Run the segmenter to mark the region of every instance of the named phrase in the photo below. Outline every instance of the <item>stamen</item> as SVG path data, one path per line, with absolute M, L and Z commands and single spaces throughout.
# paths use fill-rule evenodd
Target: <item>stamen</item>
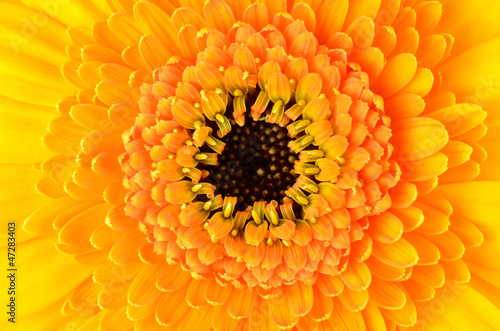
M 309 200 L 306 198 L 301 196 L 297 196 L 295 197 L 298 202 L 303 205 L 307 205 L 309 204 Z
M 208 201 L 204 204 L 203 209 L 207 211 L 210 210 L 211 207 L 213 202 L 211 201 L 212 200 Z M 207 222 L 206 224 L 208 224 Z
M 256 224 L 260 225 L 262 222 L 262 220 L 258 214 L 255 210 L 251 210 L 253 211 L 251 213 L 252 217 L 256 223 Z
M 217 121 L 221 122 L 222 123 L 225 121 L 224 116 L 219 113 L 218 112 L 215 116 Z
M 229 218 L 231 216 L 232 208 L 232 204 L 229 202 L 225 208 L 224 210 L 224 214 L 223 214 L 225 218 Z
M 209 157 L 205 154 L 196 154 L 195 157 L 195 159 L 201 161 L 201 160 L 205 160 Z

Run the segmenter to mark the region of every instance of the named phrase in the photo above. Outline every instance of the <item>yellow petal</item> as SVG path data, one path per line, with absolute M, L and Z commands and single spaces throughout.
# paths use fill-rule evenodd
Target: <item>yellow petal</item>
M 76 287 L 91 276 L 92 271 L 92 267 L 80 265 L 73 261 L 70 255 L 58 253 L 53 246 L 57 239 L 55 236 L 45 236 L 36 238 L 26 242 L 18 244 L 16 255 L 16 264 L 26 272 L 31 277 L 24 277 L 22 282 L 17 282 L 16 295 L 16 300 L 23 303 L 23 309 L 18 311 L 17 318 L 22 319 L 26 316 L 49 306 L 70 294 Z M 38 261 L 38 263 L 32 263 L 32 261 Z M 35 296 L 38 300 L 32 300 Z M 6 283 L 4 288 L 8 288 Z M 8 281 L 7 277 L 3 278 Z
M 500 99 L 500 91 L 499 87 L 500 77 L 500 67 L 496 55 L 500 50 L 500 38 L 497 37 L 467 50 L 461 54 L 454 56 L 441 66 L 439 70 L 443 77 L 443 89 L 450 90 L 456 93 L 459 100 L 470 103 L 481 105 L 489 114 L 486 123 L 498 123 L 500 119 L 500 115 L 496 110 L 496 106 Z M 476 61 L 479 56 L 482 61 Z M 490 8 L 486 12 L 491 13 Z M 476 39 L 477 35 L 473 38 Z
M 398 121 L 393 125 L 394 134 L 391 140 L 395 147 L 394 154 L 399 156 L 403 159 L 409 161 L 422 159 L 432 155 L 445 146 L 448 141 L 448 134 L 444 126 L 436 120 L 423 117 L 405 119 Z
M 179 40 L 171 18 L 166 12 L 154 4 L 149 2 L 137 2 L 134 7 L 134 16 L 139 25 L 144 33 L 151 33 L 161 40 L 164 45 L 164 49 L 169 53 L 180 54 L 179 49 L 180 49 Z
M 156 287 L 156 280 L 159 275 L 162 271 L 161 264 L 154 264 L 150 265 L 145 265 L 137 276 L 132 283 L 129 289 L 127 299 L 129 304 L 136 306 L 142 306 L 152 301 L 155 297 L 159 295 L 160 291 Z
M 479 105 L 463 103 L 465 104 L 459 104 L 426 114 L 429 117 L 435 119 L 443 124 L 449 133 L 450 137 L 454 137 L 462 134 L 472 129 L 481 123 L 486 117 L 487 114 Z
M 36 11 L 19 4 L 11 2 L 4 2 L 0 4 L 0 18 L 5 37 L 1 39 L 0 44 L 1 48 L 13 51 L 17 54 L 23 54 L 58 67 L 68 60 L 65 52 L 65 47 L 69 42 L 64 26 L 51 17 L 42 15 Z M 42 28 L 39 27 L 40 23 L 44 23 Z
M 500 3 L 490 0 L 479 0 L 472 3 L 464 2 L 459 4 L 454 2 L 443 3 L 443 15 L 438 27 L 439 31 L 445 31 L 458 37 L 456 45 L 454 49 L 454 54 L 460 54 L 470 49 L 474 48 L 474 46 L 497 37 L 500 29 L 494 22 L 497 22 L 500 11 Z M 455 19 L 460 16 L 460 20 Z
M 427 303 L 429 307 L 439 307 L 439 315 L 437 316 L 431 311 L 427 310 L 428 318 L 421 318 L 415 326 L 416 330 L 423 328 L 430 330 L 462 330 L 475 329 L 494 330 L 500 317 L 500 310 L 481 294 L 469 286 L 461 285 L 463 286 L 456 286 L 437 296 L 434 300 Z
M 344 23 L 348 10 L 349 4 L 347 0 L 326 0 L 322 5 L 319 11 L 319 15 L 317 17 L 317 30 L 316 35 L 323 39 L 325 41 L 334 33 L 340 31 Z
M 187 286 L 177 291 L 170 293 L 163 294 L 156 308 L 156 312 L 155 314 L 157 322 L 163 325 L 173 325 L 182 319 L 189 310 L 191 310 L 185 299 L 186 290 Z M 175 304 L 171 303 L 175 302 Z
M 34 185 L 42 176 L 40 172 L 35 169 L 33 165 L 10 165 L 2 164 L 0 167 L 0 197 L 1 201 L 0 206 L 0 210 L 5 220 L 14 220 L 18 222 L 19 234 L 24 239 L 26 233 L 21 230 L 22 220 L 28 216 L 37 209 L 49 202 L 49 199 L 40 195 L 35 189 Z M 31 237 L 29 234 L 25 237 Z
M 398 240 L 401 236 L 403 232 L 403 224 L 399 218 L 388 212 L 385 212 L 379 215 L 369 217 L 370 226 L 367 232 L 371 237 L 374 240 L 385 243 L 392 243 Z
M 392 58 L 388 61 L 379 77 L 372 83 L 372 91 L 385 97 L 388 97 L 398 92 L 413 79 L 417 69 L 417 60 L 413 54 L 403 53 Z
M 433 86 L 434 82 L 434 76 L 431 70 L 423 68 L 416 70 L 415 75 L 411 81 L 398 93 L 403 94 L 409 93 L 418 95 L 424 97 L 430 92 Z
M 364 16 L 374 19 L 376 16 L 381 6 L 381 0 L 354 0 L 349 2 L 349 7 L 347 16 L 345 21 L 344 26 L 345 27 L 349 26 L 356 18 Z
M 50 120 L 54 119 L 57 114 L 54 108 L 34 105 L 17 101 L 4 97 L 0 96 L 0 115 L 2 119 L 0 126 L 0 139 L 1 143 L 0 147 L 2 151 L 0 158 L 0 162 L 7 163 L 28 163 L 41 162 L 49 158 L 53 153 L 41 144 L 41 137 L 46 134 L 47 124 Z M 22 112 L 16 111 L 23 108 Z
M 385 323 L 382 314 L 381 314 L 379 309 L 375 303 L 369 302 L 365 308 L 362 312 L 364 320 L 365 320 L 366 330 L 369 331 L 374 331 L 386 329 Z
M 447 170 L 447 156 L 441 153 L 437 153 L 433 155 L 426 158 L 414 161 L 408 162 L 402 165 L 403 171 L 402 177 L 407 179 L 408 181 L 417 182 L 432 180 Z M 432 185 L 438 185 L 436 183 Z

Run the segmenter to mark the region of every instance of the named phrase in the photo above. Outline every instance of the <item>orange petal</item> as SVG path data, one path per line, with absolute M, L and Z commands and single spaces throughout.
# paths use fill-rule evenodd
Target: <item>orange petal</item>
M 382 308 L 389 309 L 401 309 L 405 305 L 406 301 L 406 295 L 395 283 L 391 282 L 384 281 L 374 277 L 372 281 L 372 285 L 368 289 L 370 295 L 370 299 L 378 306 Z
M 403 233 L 403 223 L 397 217 L 390 213 L 386 212 L 376 216 L 372 216 L 369 218 L 370 224 L 369 228 L 367 232 L 374 240 L 379 242 L 386 243 L 392 243 L 396 241 L 400 238 Z
M 418 262 L 418 254 L 414 247 L 407 241 L 402 238 L 394 243 L 386 244 L 382 243 L 374 242 L 373 249 L 373 255 L 385 263 L 391 266 L 398 268 L 403 268 L 410 267 L 414 265 Z
M 416 233 L 409 233 L 404 235 L 404 238 L 414 247 L 418 254 L 419 258 L 418 265 L 431 265 L 436 263 L 441 259 L 441 254 L 438 248 L 423 236 Z
M 372 277 L 369 269 L 364 262 L 359 263 L 350 260 L 348 264 L 346 269 L 340 275 L 341 278 L 345 285 L 346 285 L 350 288 L 355 291 L 364 290 L 369 287 Z

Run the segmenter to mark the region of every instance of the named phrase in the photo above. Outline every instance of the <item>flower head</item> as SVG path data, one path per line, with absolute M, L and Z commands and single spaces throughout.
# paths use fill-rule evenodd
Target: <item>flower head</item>
M 68 61 L 62 67 L 62 74 L 79 92 L 60 101 L 59 116 L 51 121 L 42 143 L 56 154 L 41 164 L 44 177 L 37 183 L 37 191 L 56 200 L 35 212 L 24 224 L 26 232 L 48 234 L 51 221 L 57 233 L 56 248 L 92 270 L 92 277 L 83 278 L 64 302 L 63 315 L 90 310 L 91 322 L 101 329 L 250 330 L 272 327 L 302 330 L 389 330 L 411 327 L 422 320 L 420 312 L 444 285 L 469 282 L 471 264 L 464 256 L 465 250 L 482 245 L 484 225 L 463 206 L 460 190 L 481 191 L 482 182 L 474 182 L 487 155 L 480 141 L 486 133 L 486 113 L 479 104 L 457 103 L 449 74 L 453 67 L 452 47 L 455 39 L 440 22 L 443 10 L 439 1 L 212 1 L 182 1 L 96 2 L 102 13 L 90 29 L 69 27 Z M 124 274 L 119 291 L 113 289 L 117 274 Z

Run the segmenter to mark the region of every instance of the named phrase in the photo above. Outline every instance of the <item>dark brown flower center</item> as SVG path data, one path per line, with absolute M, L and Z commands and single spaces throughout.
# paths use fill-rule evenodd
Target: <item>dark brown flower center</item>
M 238 197 L 237 209 L 242 210 L 256 201 L 265 201 L 276 200 L 280 203 L 285 196 L 285 191 L 295 183 L 295 175 L 293 171 L 293 166 L 297 156 L 287 147 L 290 140 L 287 130 L 279 126 L 262 121 L 255 121 L 248 117 L 245 124 L 242 128 L 234 123 L 232 131 L 221 139 L 226 145 L 224 150 L 218 159 L 220 163 L 216 166 L 210 166 L 206 168 L 210 172 L 209 181 L 217 187 L 216 194 Z

